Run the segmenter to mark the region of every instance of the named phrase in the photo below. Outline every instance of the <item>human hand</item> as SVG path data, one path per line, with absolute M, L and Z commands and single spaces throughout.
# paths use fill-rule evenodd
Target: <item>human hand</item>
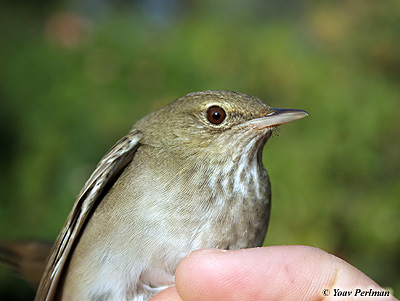
M 199 250 L 192 253 L 181 261 L 177 269 L 175 281 L 176 285 L 165 290 L 156 295 L 152 300 L 268 300 L 345 300 L 367 299 L 380 300 L 398 300 L 391 295 L 379 297 L 371 297 L 374 292 L 385 294 L 389 293 L 360 271 L 341 259 L 317 248 L 302 246 L 273 246 L 233 251 L 217 250 Z

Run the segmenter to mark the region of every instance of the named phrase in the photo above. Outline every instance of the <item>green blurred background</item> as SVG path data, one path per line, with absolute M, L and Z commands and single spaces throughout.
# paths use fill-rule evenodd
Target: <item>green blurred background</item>
M 264 162 L 272 180 L 273 196 L 272 218 L 265 245 L 298 244 L 316 246 L 339 256 L 354 265 L 383 286 L 393 288 L 398 297 L 400 290 L 400 96 L 400 1 L 302 1 L 174 0 L 110 1 L 104 0 L 65 1 L 35 0 L 0 2 L 0 240 L 36 238 L 54 240 L 63 224 L 77 194 L 101 157 L 142 116 L 186 93 L 209 89 L 234 90 L 258 96 L 274 107 L 306 109 L 310 114 L 309 118 L 281 127 L 280 135 L 268 141 L 264 151 Z M 35 292 L 1 265 L 0 270 L 0 300 L 31 300 Z

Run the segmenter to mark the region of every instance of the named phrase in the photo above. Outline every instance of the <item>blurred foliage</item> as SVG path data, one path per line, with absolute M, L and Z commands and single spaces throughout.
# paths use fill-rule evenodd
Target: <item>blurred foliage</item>
M 53 2 L 8 1 L 0 4 L 0 196 L 0 239 L 46 238 L 52 240 L 56 237 L 80 189 L 100 158 L 114 142 L 127 132 L 140 117 L 189 92 L 210 89 L 234 90 L 258 96 L 274 107 L 306 109 L 310 114 L 309 118 L 281 127 L 280 136 L 269 140 L 263 156 L 273 184 L 273 212 L 266 244 L 302 244 L 316 246 L 344 258 L 383 286 L 392 287 L 398 296 L 400 289 L 400 138 L 400 100 L 400 1 L 256 1 L 170 1 L 168 5 L 160 1 L 87 1 Z M 0 271 L 0 300 L 30 300 L 34 293 L 2 267 Z

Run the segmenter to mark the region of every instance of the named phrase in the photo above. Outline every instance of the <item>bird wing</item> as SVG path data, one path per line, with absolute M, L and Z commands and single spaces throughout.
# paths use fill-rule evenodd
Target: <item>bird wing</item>
M 135 130 L 133 130 L 126 136 L 119 140 L 101 160 L 81 191 L 75 202 L 74 206 L 67 219 L 51 251 L 44 274 L 43 275 L 35 299 L 36 301 L 53 300 L 57 289 L 57 285 L 71 251 L 93 210 L 102 199 L 107 192 L 109 188 L 113 185 L 124 169 L 132 160 L 139 145 L 139 141 L 141 137 L 141 133 Z

